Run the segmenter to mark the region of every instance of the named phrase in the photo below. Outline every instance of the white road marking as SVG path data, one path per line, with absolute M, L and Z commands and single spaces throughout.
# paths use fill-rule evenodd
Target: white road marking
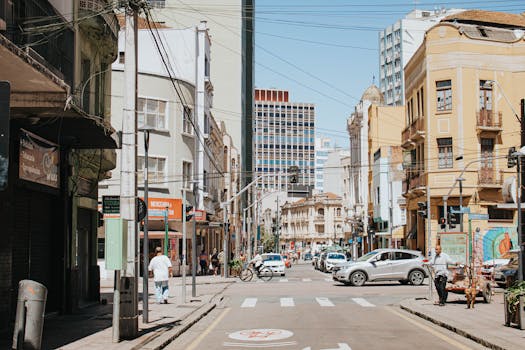
M 305 282 L 310 282 L 313 281 L 309 278 L 303 278 L 302 281 Z
M 325 307 L 334 307 L 334 305 L 328 298 L 324 297 L 316 297 L 316 301 L 318 302 L 320 306 Z
M 225 347 L 234 347 L 249 348 L 247 347 L 254 348 L 271 348 L 287 346 L 297 345 L 297 341 L 292 341 L 288 342 L 268 343 L 261 344 L 257 343 L 240 343 L 224 342 L 223 345 Z
M 278 281 L 281 282 L 288 282 L 288 279 L 284 278 L 282 278 Z
M 243 303 L 242 302 L 241 308 L 253 308 L 255 307 L 257 302 L 257 298 L 246 298 Z
M 216 327 L 231 309 L 227 308 L 214 320 L 212 324 L 197 337 L 189 346 L 186 350 L 192 350 L 197 348 L 197 347 L 208 334 Z
M 363 307 L 375 307 L 375 305 L 369 302 L 363 298 L 352 298 L 353 301 L 359 305 Z
M 281 307 L 293 307 L 295 306 L 294 299 L 292 298 L 280 298 L 280 303 Z
M 329 278 L 328 278 L 323 279 L 327 282 L 333 282 L 333 279 Z

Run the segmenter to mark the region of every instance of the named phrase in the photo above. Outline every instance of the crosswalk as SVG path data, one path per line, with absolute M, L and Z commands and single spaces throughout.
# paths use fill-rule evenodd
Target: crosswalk
M 286 283 L 291 282 L 304 282 L 302 283 L 318 282 L 322 281 L 327 282 L 334 283 L 333 279 L 331 278 L 318 279 L 306 278 L 298 278 L 274 277 L 270 282 Z M 269 283 L 259 279 L 255 280 L 255 278 L 253 282 L 258 283 Z
M 257 305 L 266 306 L 269 304 L 277 304 L 276 299 L 270 298 L 271 299 L 266 298 L 258 304 L 258 298 L 245 298 L 242 302 L 240 308 L 255 308 Z M 315 297 L 313 298 L 301 298 L 300 304 L 311 303 L 315 302 L 318 306 L 323 307 L 333 307 L 337 304 L 333 301 L 326 297 Z M 343 303 L 347 303 L 350 301 L 359 306 L 367 308 L 372 308 L 377 306 L 363 298 L 351 298 L 342 301 Z M 292 297 L 281 297 L 278 299 L 280 307 L 287 308 L 292 308 L 296 306 L 296 300 Z

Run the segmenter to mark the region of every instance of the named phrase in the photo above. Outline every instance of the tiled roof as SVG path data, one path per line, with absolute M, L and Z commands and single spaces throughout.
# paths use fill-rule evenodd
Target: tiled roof
M 139 16 L 138 19 L 138 29 L 149 29 L 148 23 L 147 22 L 145 18 Z M 117 16 L 121 30 L 125 29 L 125 16 L 121 14 L 117 15 Z M 169 27 L 161 23 L 157 22 L 151 22 L 151 27 L 154 28 L 156 27 L 158 29 L 165 28 L 169 28 Z
M 520 14 L 514 14 L 510 13 L 489 11 L 479 10 L 469 10 L 461 12 L 445 17 L 441 22 L 451 22 L 455 21 L 462 22 L 473 22 L 489 24 L 493 24 L 514 27 L 525 28 L 525 17 L 524 13 Z

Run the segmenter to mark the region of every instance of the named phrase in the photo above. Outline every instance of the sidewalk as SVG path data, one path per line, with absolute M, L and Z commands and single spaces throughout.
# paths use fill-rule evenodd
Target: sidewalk
M 221 295 L 228 286 L 236 282 L 235 278 L 226 279 L 218 276 L 196 276 L 196 297 L 192 298 L 192 280 L 190 275 L 186 280 L 186 303 L 181 303 L 182 285 L 182 277 L 170 278 L 169 287 L 169 304 L 156 304 L 153 283 L 153 279 L 149 279 L 149 323 L 142 324 L 142 301 L 139 302 L 139 337 L 132 340 L 125 340 L 118 343 L 112 343 L 112 318 L 113 280 L 101 280 L 101 299 L 107 301 L 106 305 L 98 304 L 84 308 L 79 313 L 72 315 L 49 316 L 45 318 L 42 345 L 42 349 L 64 349 L 68 350 L 81 349 L 103 350 L 138 349 L 159 349 L 178 336 L 211 311 L 221 299 Z M 141 291 L 141 280 L 139 280 L 139 294 Z
M 516 328 L 506 327 L 504 324 L 504 316 L 503 293 L 498 293 L 493 296 L 492 303 L 488 304 L 480 302 L 478 298 L 474 309 L 467 309 L 464 295 L 449 293 L 448 301 L 445 307 L 436 306 L 433 302 L 426 299 L 408 299 L 402 302 L 400 306 L 402 309 L 407 311 L 468 338 L 489 348 L 499 350 L 506 349 L 510 350 L 519 349 L 524 349 L 525 339 L 525 330 L 520 330 Z

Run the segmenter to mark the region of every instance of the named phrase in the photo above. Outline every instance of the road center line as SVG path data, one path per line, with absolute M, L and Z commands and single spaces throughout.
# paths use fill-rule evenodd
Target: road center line
M 282 278 L 278 281 L 281 282 L 288 282 L 288 279 L 284 278 Z
M 241 308 L 253 308 L 255 307 L 257 302 L 257 298 L 246 298 L 243 303 L 242 302 Z
M 294 299 L 292 298 L 280 298 L 280 303 L 281 307 L 293 307 L 295 306 Z
M 367 301 L 366 299 L 362 298 L 352 298 L 353 301 L 359 305 L 363 307 L 375 307 L 375 305 Z
M 313 281 L 309 278 L 303 278 L 302 281 L 305 282 L 310 282 Z
M 426 331 L 443 340 L 451 345 L 452 345 L 459 349 L 466 350 L 470 350 L 470 347 L 466 346 L 455 340 L 423 324 L 421 324 L 410 318 L 404 315 L 400 314 L 400 313 L 389 308 L 386 308 L 388 311 L 394 314 L 420 328 Z
M 187 350 L 192 350 L 197 348 L 197 347 L 208 334 L 216 327 L 231 309 L 230 308 L 226 308 L 212 323 L 209 327 L 200 334 L 186 349 Z

